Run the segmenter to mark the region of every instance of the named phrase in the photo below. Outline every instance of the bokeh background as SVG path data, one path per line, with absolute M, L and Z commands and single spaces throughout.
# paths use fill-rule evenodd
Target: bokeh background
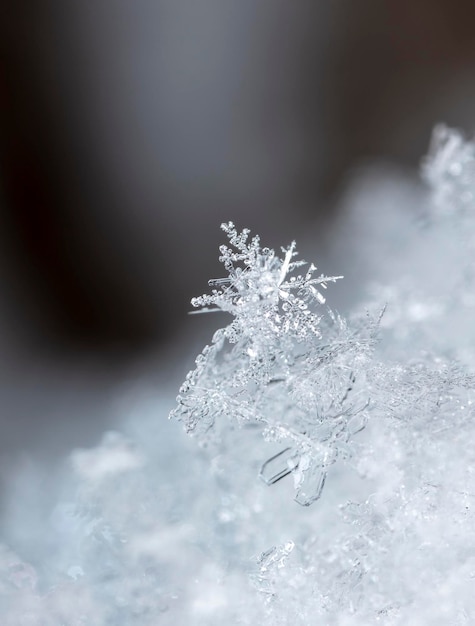
M 426 151 L 432 127 L 439 121 L 472 131 L 475 107 L 475 4 L 469 0 L 341 0 L 337 2 L 272 0 L 98 0 L 94 2 L 50 0 L 25 3 L 6 1 L 0 5 L 0 336 L 3 357 L 0 368 L 0 465 L 3 486 L 28 462 L 52 462 L 73 447 L 93 444 L 116 420 L 118 390 L 157 385 L 170 390 L 187 370 L 212 321 L 187 316 L 191 296 L 205 292 L 207 279 L 218 273 L 217 248 L 222 241 L 219 224 L 230 219 L 261 234 L 267 245 L 278 246 L 297 238 L 306 256 L 319 262 L 324 272 L 350 273 L 353 259 L 336 243 L 349 189 L 364 171 L 389 172 L 415 184 L 419 160 Z

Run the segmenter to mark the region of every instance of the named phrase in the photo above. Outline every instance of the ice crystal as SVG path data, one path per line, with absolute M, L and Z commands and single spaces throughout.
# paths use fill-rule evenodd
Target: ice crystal
M 285 567 L 288 558 L 295 546 L 294 541 L 289 541 L 280 546 L 275 546 L 260 555 L 258 562 L 258 572 L 250 577 L 251 581 L 259 592 L 266 594 L 274 595 L 278 589 L 279 585 L 279 570 Z
M 259 237 L 250 238 L 248 229 L 238 233 L 233 223 L 221 225 L 232 246 L 221 246 L 221 261 L 228 273 L 228 277 L 210 281 L 210 285 L 220 288 L 191 301 L 194 306 L 231 313 L 234 318 L 228 326 L 216 332 L 211 343 L 196 359 L 196 369 L 189 373 L 177 399 L 178 407 L 172 414 L 184 422 L 187 432 L 199 435 L 205 441 L 226 436 L 230 429 L 229 420 L 241 427 L 259 425 L 267 442 L 282 442 L 286 447 L 261 465 L 260 477 L 269 485 L 293 472 L 297 502 L 306 506 L 318 499 L 322 491 L 328 467 L 339 458 L 351 457 L 349 438 L 364 427 L 369 400 L 364 382 L 364 366 L 376 336 L 377 320 L 350 325 L 326 306 L 322 291 L 332 282 L 342 277 L 315 275 L 316 266 L 296 259 L 295 243 L 284 249 L 282 258 L 269 248 L 261 248 Z

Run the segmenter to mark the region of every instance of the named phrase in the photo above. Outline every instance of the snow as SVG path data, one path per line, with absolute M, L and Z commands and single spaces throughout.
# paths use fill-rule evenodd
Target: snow
M 361 275 L 356 286 L 362 305 L 344 318 L 328 308 L 318 289 L 335 278 L 314 275 L 316 268 L 296 261 L 294 243 L 280 254 L 261 246 L 259 239 L 226 224 L 230 245 L 220 250 L 228 279 L 212 281 L 213 293 L 194 300 L 194 305 L 225 310 L 234 316 L 229 325 L 216 333 L 181 388 L 174 415 L 194 437 L 187 437 L 176 420 L 166 421 L 171 391 L 162 389 L 142 395 L 132 416 L 124 409 L 117 428 L 94 447 L 71 451 L 60 480 L 56 501 L 41 521 L 35 513 L 27 483 L 34 484 L 34 469 L 23 472 L 24 492 L 15 489 L 6 512 L 6 525 L 15 545 L 0 548 L 0 613 L 5 626 L 154 625 L 305 625 L 317 623 L 342 626 L 471 624 L 475 623 L 475 420 L 475 330 L 473 318 L 475 218 L 474 146 L 455 131 L 438 129 L 423 171 L 432 192 L 408 231 L 406 215 L 391 236 L 404 247 L 404 258 L 372 259 L 380 268 L 378 280 Z M 34 524 L 41 548 L 32 554 L 26 537 Z

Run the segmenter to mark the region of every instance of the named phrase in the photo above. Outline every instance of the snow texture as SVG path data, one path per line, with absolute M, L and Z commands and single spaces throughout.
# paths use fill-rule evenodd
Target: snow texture
M 360 285 L 369 305 L 345 319 L 327 307 L 323 293 L 337 277 L 317 275 L 315 266 L 298 261 L 294 242 L 277 254 L 231 223 L 222 225 L 229 242 L 219 250 L 226 277 L 210 281 L 212 293 L 192 300 L 197 309 L 230 313 L 230 323 L 216 332 L 182 385 L 173 414 L 195 439 L 182 437 L 174 419 L 164 428 L 148 406 L 121 433 L 109 433 L 95 449 L 74 451 L 69 460 L 68 497 L 55 505 L 42 529 L 47 555 L 32 558 L 18 539 L 15 551 L 5 545 L 0 549 L 0 612 L 4 626 L 155 625 L 333 625 L 346 626 L 475 624 L 475 383 L 474 273 L 475 211 L 474 144 L 455 131 L 438 127 L 422 172 L 430 188 L 430 200 L 414 224 L 404 259 L 384 260 L 397 265 L 400 277 L 390 284 Z

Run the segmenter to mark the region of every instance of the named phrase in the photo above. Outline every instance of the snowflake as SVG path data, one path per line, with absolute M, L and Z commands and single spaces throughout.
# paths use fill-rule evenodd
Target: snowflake
M 295 242 L 282 250 L 282 259 L 272 249 L 261 247 L 258 235 L 249 239 L 248 228 L 239 233 L 230 222 L 221 226 L 231 243 L 220 247 L 220 259 L 228 273 L 228 277 L 211 280 L 212 293 L 192 299 L 192 304 L 204 311 L 225 311 L 233 316 L 231 324 L 215 333 L 213 340 L 196 359 L 196 368 L 188 374 L 177 399 L 179 407 L 171 414 L 184 422 L 186 430 L 208 443 L 214 437 L 221 441 L 229 434 L 229 420 L 236 421 L 239 426 L 260 425 L 266 442 L 285 442 L 285 447 L 261 466 L 260 476 L 267 484 L 274 484 L 288 474 L 293 473 L 298 503 L 308 505 L 320 497 L 328 469 L 338 458 L 349 458 L 352 454 L 348 439 L 365 426 L 368 403 L 363 371 L 377 332 L 378 320 L 374 323 L 368 320 L 352 326 L 326 306 L 323 292 L 329 283 L 338 280 L 339 276 L 315 276 L 316 266 L 296 259 Z

